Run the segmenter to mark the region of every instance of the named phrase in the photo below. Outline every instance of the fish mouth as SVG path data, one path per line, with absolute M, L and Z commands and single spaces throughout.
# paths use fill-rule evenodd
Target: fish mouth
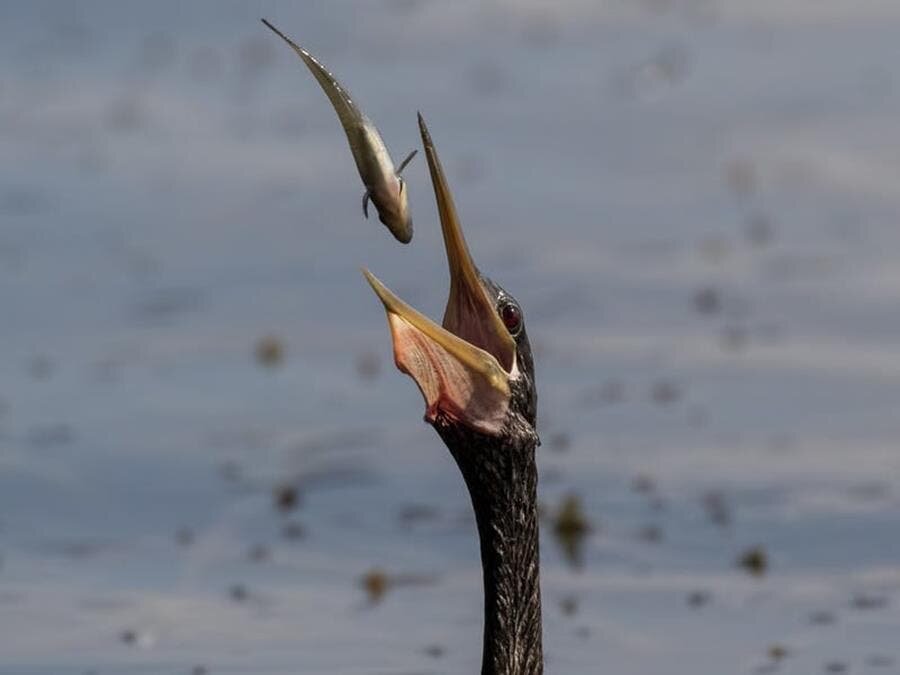
M 376 189 L 370 189 L 369 194 L 378 212 L 378 217 L 380 221 L 400 243 L 407 244 L 413 239 L 413 225 L 405 185 L 400 177 L 392 177 L 393 181 Z
M 426 405 L 425 420 L 433 424 L 439 421 L 458 422 L 484 433 L 495 435 L 500 433 L 507 413 L 511 396 L 510 382 L 515 369 L 516 344 L 500 318 L 492 295 L 474 263 L 465 240 L 446 177 L 424 120 L 419 113 L 419 126 L 436 199 L 450 275 L 450 291 L 441 326 L 401 300 L 368 270 L 363 273 L 385 308 L 392 337 L 395 362 L 398 368 L 412 377 L 423 395 Z

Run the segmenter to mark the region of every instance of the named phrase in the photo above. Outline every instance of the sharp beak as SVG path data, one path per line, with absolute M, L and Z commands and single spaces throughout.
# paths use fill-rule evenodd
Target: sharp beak
M 450 291 L 442 325 L 460 337 L 494 355 L 507 372 L 511 370 L 515 355 L 515 343 L 503 324 L 500 318 L 469 252 L 448 184 L 435 148 L 423 118 L 419 113 L 418 122 L 436 198 L 450 274 Z
M 436 198 L 450 274 L 450 291 L 442 327 L 399 299 L 368 271 L 364 270 L 366 278 L 384 305 L 392 335 L 395 361 L 399 369 L 413 377 L 426 400 L 426 421 L 433 422 L 442 414 L 486 433 L 499 433 L 508 408 L 510 393 L 509 379 L 515 359 L 515 343 L 498 316 L 494 303 L 469 253 L 445 176 L 424 120 L 419 114 L 419 124 Z

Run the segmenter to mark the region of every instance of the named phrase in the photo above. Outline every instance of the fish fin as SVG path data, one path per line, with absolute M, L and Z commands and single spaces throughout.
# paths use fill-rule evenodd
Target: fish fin
M 400 164 L 395 173 L 399 177 L 404 169 L 410 162 L 414 158 L 418 151 L 417 149 L 413 149 Z
M 370 199 L 370 195 L 368 189 L 364 193 L 362 200 L 362 206 L 364 215 L 368 220 L 368 204 Z

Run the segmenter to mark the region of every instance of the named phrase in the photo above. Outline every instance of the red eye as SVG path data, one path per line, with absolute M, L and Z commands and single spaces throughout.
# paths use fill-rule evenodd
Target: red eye
M 521 328 L 522 319 L 521 310 L 517 305 L 510 303 L 506 303 L 500 307 L 500 316 L 507 330 L 514 336 L 518 333 Z

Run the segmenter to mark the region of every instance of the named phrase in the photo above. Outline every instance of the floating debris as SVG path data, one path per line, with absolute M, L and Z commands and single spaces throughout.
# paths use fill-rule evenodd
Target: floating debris
M 549 435 L 547 444 L 552 451 L 561 453 L 567 451 L 571 446 L 571 436 L 565 432 L 556 432 Z
M 445 648 L 442 646 L 437 644 L 433 644 L 425 647 L 423 651 L 424 654 L 432 658 L 437 659 L 443 657 L 445 653 Z
M 749 217 L 745 226 L 745 235 L 747 239 L 752 245 L 760 248 L 770 244 L 774 236 L 774 227 L 768 216 L 760 212 L 755 212 Z
M 379 568 L 375 568 L 364 574 L 361 580 L 361 584 L 368 596 L 370 603 L 374 605 L 381 601 L 390 586 L 390 580 L 386 573 Z
M 391 576 L 379 568 L 373 568 L 362 576 L 360 583 L 368 595 L 370 603 L 374 605 L 381 601 L 388 590 L 392 588 L 405 586 L 430 585 L 436 582 L 436 577 L 428 575 L 412 574 L 399 574 Z
M 731 510 L 723 493 L 716 491 L 711 491 L 704 494 L 702 498 L 702 505 L 709 519 L 716 525 L 722 527 L 726 527 L 730 525 L 732 521 Z
M 274 368 L 278 366 L 283 362 L 285 354 L 284 346 L 280 339 L 272 335 L 261 337 L 257 342 L 255 348 L 255 356 L 258 363 L 263 366 L 270 368 Z
M 681 82 L 690 72 L 690 54 L 687 47 L 679 42 L 664 46 L 656 52 L 652 62 L 652 67 L 662 79 L 669 83 Z
M 420 523 L 429 522 L 436 520 L 439 514 L 438 510 L 433 506 L 426 504 L 406 504 L 401 507 L 397 517 L 400 524 L 406 527 L 410 527 Z
M 783 645 L 777 643 L 770 646 L 767 651 L 768 657 L 773 661 L 780 661 L 787 657 L 790 651 Z
M 895 658 L 891 656 L 882 654 L 875 654 L 866 656 L 865 663 L 868 667 L 877 668 L 893 667 L 896 662 Z
M 576 567 L 581 565 L 581 551 L 584 539 L 591 530 L 590 523 L 584 513 L 580 498 L 576 495 L 569 495 L 563 499 L 562 503 L 554 519 L 553 528 L 557 541 L 569 563 Z
M 142 649 L 148 649 L 153 647 L 156 642 L 156 638 L 150 631 L 141 631 L 134 629 L 124 629 L 119 635 L 120 641 L 127 645 Z
M 266 546 L 262 544 L 256 544 L 248 552 L 248 558 L 251 562 L 258 563 L 268 561 L 271 557 L 271 550 Z
M 869 481 L 848 487 L 848 496 L 860 501 L 869 502 L 877 502 L 891 497 L 891 484 L 881 481 Z
M 58 555 L 73 559 L 88 559 L 109 551 L 113 549 L 113 543 L 107 540 L 97 539 L 86 539 L 66 539 L 47 541 L 40 547 L 48 553 L 52 555 Z
M 749 335 L 747 329 L 741 326 L 735 325 L 729 325 L 724 327 L 720 336 L 720 343 L 723 349 L 727 351 L 739 351 L 746 347 L 749 340 Z
M 357 356 L 355 364 L 356 373 L 361 380 L 369 382 L 376 380 L 381 370 L 381 357 L 375 352 L 368 351 L 362 353 Z
M 698 609 L 704 606 L 710 602 L 712 597 L 710 592 L 703 590 L 696 590 L 689 593 L 687 597 L 687 602 L 688 606 L 694 609 Z
M 273 500 L 275 508 L 282 513 L 288 513 L 297 508 L 300 502 L 300 497 L 298 489 L 294 485 L 288 484 L 284 484 L 276 487 L 273 491 Z
M 198 665 L 193 667 L 191 671 L 191 675 L 208 675 L 209 671 L 207 667 L 202 665 Z
M 179 528 L 175 534 L 175 540 L 176 544 L 183 547 L 187 547 L 193 544 L 195 539 L 193 531 L 188 528 Z
M 662 91 L 664 87 L 680 83 L 689 75 L 691 67 L 691 55 L 686 46 L 680 43 L 671 43 L 660 48 L 647 60 L 620 73 L 617 77 L 615 83 L 619 91 L 626 95 L 638 98 L 648 98 L 653 97 Z
M 56 369 L 55 364 L 47 355 L 36 355 L 29 360 L 28 371 L 32 378 L 36 380 L 47 380 L 52 376 Z
M 767 554 L 762 546 L 754 546 L 747 550 L 739 556 L 737 564 L 747 572 L 753 576 L 762 577 L 767 572 L 769 564 Z
M 654 479 L 648 474 L 637 474 L 632 480 L 631 489 L 638 494 L 651 495 L 656 493 L 657 487 Z
M 29 430 L 27 434 L 27 441 L 32 447 L 43 449 L 70 444 L 75 438 L 75 433 L 70 425 L 63 423 L 56 423 L 37 426 Z
M 886 608 L 889 603 L 888 596 L 863 593 L 858 593 L 853 596 L 851 605 L 854 609 L 861 610 L 877 610 Z
M 704 287 L 695 292 L 693 299 L 693 305 L 697 312 L 703 315 L 712 315 L 718 313 L 721 309 L 721 299 L 717 289 L 710 287 Z
M 141 297 L 133 306 L 133 312 L 142 323 L 152 325 L 170 325 L 180 317 L 200 310 L 203 305 L 203 296 L 195 289 L 187 287 L 170 287 L 150 290 L 143 293 Z
M 227 460 L 222 462 L 219 468 L 219 473 L 224 480 L 231 483 L 237 483 L 243 479 L 243 470 L 237 462 L 233 460 Z
M 137 94 L 130 93 L 119 95 L 108 104 L 105 116 L 106 127 L 114 132 L 128 134 L 136 132 L 147 126 L 148 122 L 147 112 L 141 98 Z
M 832 612 L 825 610 L 818 610 L 813 612 L 809 616 L 809 623 L 812 625 L 817 625 L 821 626 L 834 624 L 837 619 L 836 615 Z
M 737 158 L 728 162 L 724 169 L 725 181 L 734 194 L 740 197 L 746 197 L 751 195 L 756 191 L 757 185 L 757 174 L 755 166 L 752 161 L 746 158 Z
M 668 380 L 661 380 L 653 384 L 651 391 L 651 398 L 653 402 L 659 405 L 668 405 L 677 401 L 681 396 L 681 392 L 677 384 Z
M 560 604 L 560 608 L 564 616 L 572 616 L 576 614 L 578 609 L 578 600 L 576 596 L 572 595 L 568 595 L 561 599 Z
M 240 603 L 246 602 L 249 599 L 250 595 L 248 588 L 242 584 L 234 584 L 229 589 L 228 593 L 230 598 L 234 601 Z
M 656 525 L 647 525 L 639 528 L 637 535 L 640 540 L 650 543 L 658 543 L 662 541 L 663 537 L 663 532 L 662 528 Z
M 825 673 L 837 674 L 844 673 L 848 671 L 849 667 L 847 663 L 839 661 L 833 661 L 825 664 L 824 669 Z

